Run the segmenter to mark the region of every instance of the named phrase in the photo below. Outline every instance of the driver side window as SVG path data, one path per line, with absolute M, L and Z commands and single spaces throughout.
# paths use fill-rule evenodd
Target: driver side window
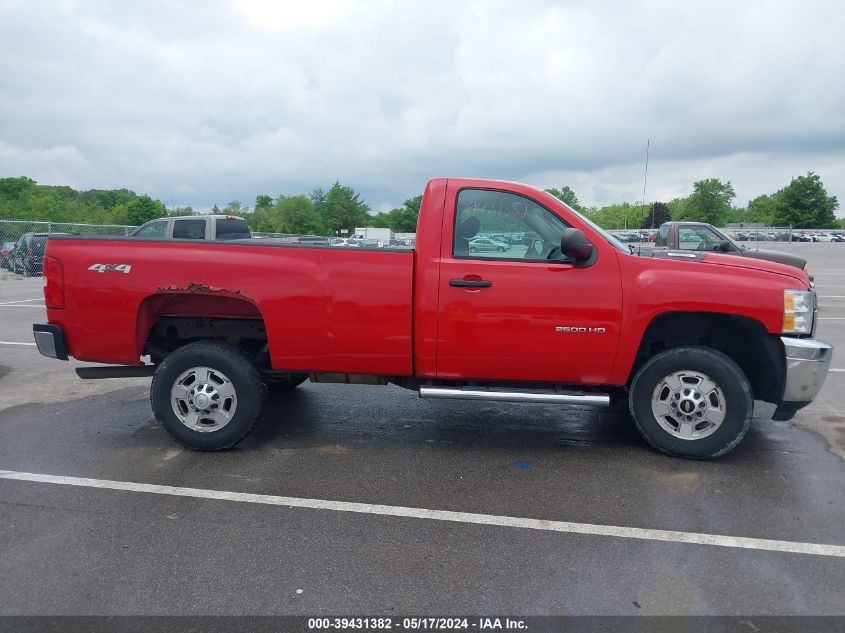
M 720 236 L 707 226 L 694 226 L 690 227 L 682 227 L 679 232 L 679 245 L 681 249 L 692 250 L 716 250 L 721 241 Z
M 683 227 L 679 229 L 679 248 L 686 250 L 697 250 L 702 241 L 691 228 Z
M 472 189 L 463 189 L 458 195 L 456 207 L 453 252 L 453 257 L 481 259 L 522 259 L 530 261 L 546 261 L 558 258 L 561 238 L 568 225 L 546 209 L 528 198 L 507 192 Z

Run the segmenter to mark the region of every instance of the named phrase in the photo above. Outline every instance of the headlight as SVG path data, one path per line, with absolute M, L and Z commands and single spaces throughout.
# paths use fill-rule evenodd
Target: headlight
M 807 334 L 812 333 L 815 304 L 815 293 L 810 291 L 788 290 L 784 290 L 783 333 L 790 333 Z

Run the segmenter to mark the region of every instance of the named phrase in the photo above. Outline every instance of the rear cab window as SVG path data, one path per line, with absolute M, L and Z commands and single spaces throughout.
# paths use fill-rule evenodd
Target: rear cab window
M 47 236 L 34 236 L 29 244 L 29 248 L 35 252 L 43 253 L 45 248 L 46 243 L 48 238 Z
M 240 218 L 218 218 L 216 221 L 216 240 L 250 239 L 252 236 L 246 221 Z
M 661 225 L 656 236 L 655 241 L 655 246 L 666 246 L 668 237 L 669 225 L 665 224 Z
M 206 220 L 201 218 L 198 219 L 179 219 L 174 221 L 174 225 L 172 237 L 175 239 L 184 239 L 205 240 Z

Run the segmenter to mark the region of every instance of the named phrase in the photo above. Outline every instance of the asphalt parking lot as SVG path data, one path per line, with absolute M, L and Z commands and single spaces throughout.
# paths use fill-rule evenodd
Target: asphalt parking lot
M 31 323 L 45 320 L 40 279 L 0 281 L 0 614 L 681 614 L 845 614 L 845 351 L 845 244 L 768 244 L 809 258 L 822 305 L 817 336 L 837 347 L 832 371 L 818 400 L 789 423 L 758 419 L 742 444 L 725 458 L 704 462 L 671 459 L 646 448 L 625 412 L 569 407 L 424 400 L 401 388 L 306 384 L 293 394 L 273 400 L 258 429 L 233 452 L 200 454 L 179 448 L 153 420 L 148 399 L 149 379 L 80 381 L 67 363 L 40 357 L 32 344 Z M 8 479 L 18 473 L 38 474 L 28 480 Z

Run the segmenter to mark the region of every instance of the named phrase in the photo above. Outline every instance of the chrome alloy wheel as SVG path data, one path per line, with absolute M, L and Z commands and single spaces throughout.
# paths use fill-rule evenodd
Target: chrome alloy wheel
M 651 403 L 652 412 L 659 425 L 672 436 L 685 440 L 698 440 L 709 436 L 720 428 L 726 415 L 726 401 L 721 388 L 707 375 L 694 371 L 676 371 L 659 381 L 652 394 Z
M 237 400 L 234 386 L 227 376 L 218 370 L 207 367 L 194 367 L 184 372 L 175 380 L 171 389 L 171 405 L 176 416 L 186 427 L 198 432 L 207 432 L 216 431 L 227 425 L 234 415 L 237 407 Z

